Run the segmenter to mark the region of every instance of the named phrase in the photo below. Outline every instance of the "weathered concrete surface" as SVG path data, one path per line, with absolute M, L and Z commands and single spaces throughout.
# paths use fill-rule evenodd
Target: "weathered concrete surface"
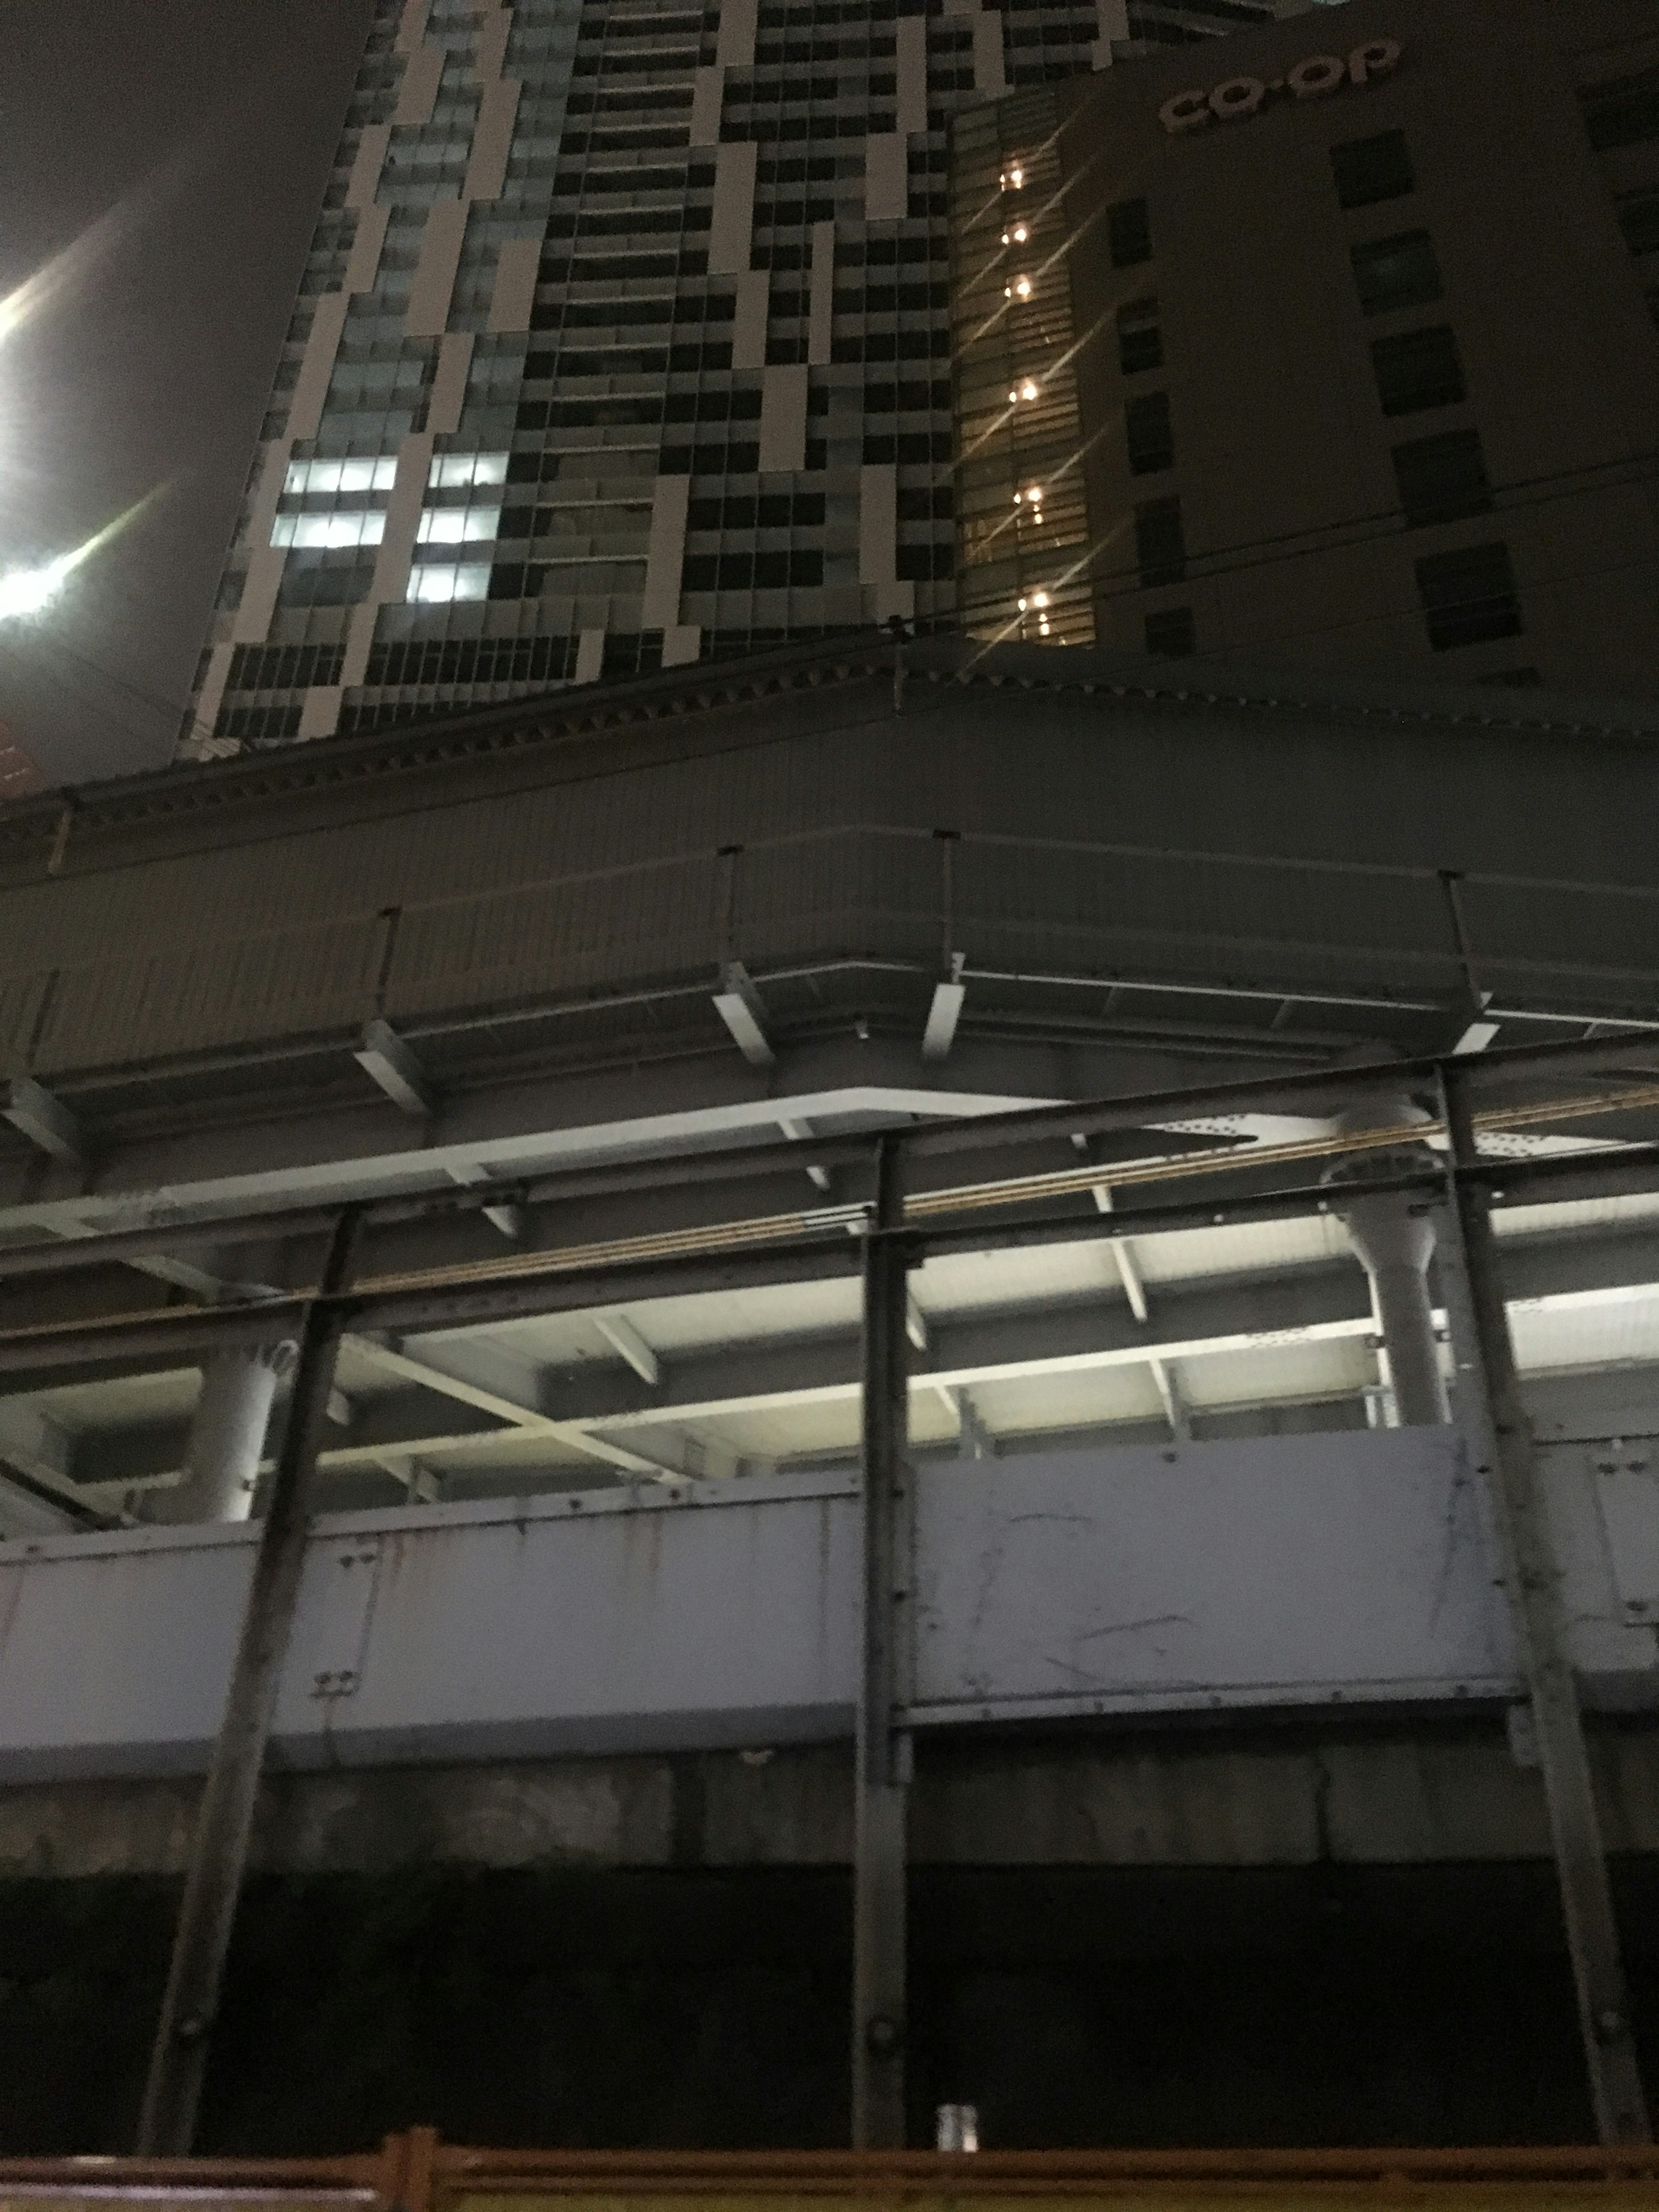
M 920 1866 L 1260 1867 L 1545 1859 L 1549 1850 L 1538 1776 L 1516 1765 L 1502 1729 L 1473 1716 L 1467 1725 L 1431 1735 L 1257 1735 L 1245 1748 L 1195 1737 L 924 1746 L 912 1807 L 911 1856 Z M 414 1867 L 762 1868 L 846 1865 L 851 1854 L 848 1754 L 836 1747 L 272 1776 L 263 1791 L 252 1863 L 269 1874 L 375 1874 Z M 184 1866 L 197 1784 L 174 1781 L 28 1785 L 0 1791 L 0 1881 L 179 1874 Z M 1659 1729 L 1634 1726 L 1598 1733 L 1593 1748 L 1608 1845 L 1614 1853 L 1659 1852 Z

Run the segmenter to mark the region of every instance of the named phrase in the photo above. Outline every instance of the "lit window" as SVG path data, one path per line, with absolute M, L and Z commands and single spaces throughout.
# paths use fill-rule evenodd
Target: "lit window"
M 1035 401 L 1038 396 L 1038 388 L 1035 380 L 1028 378 L 1009 393 L 1010 404 Z
M 390 490 L 395 481 L 397 468 L 396 456 L 384 456 L 377 459 L 312 460 L 294 463 L 289 467 L 283 489 L 290 495 L 344 491 Z
M 1021 597 L 1018 602 L 1018 611 L 1023 615 L 1030 613 L 1035 616 L 1039 635 L 1046 636 L 1050 634 L 1049 605 L 1049 596 L 1045 591 L 1038 590 L 1032 592 L 1027 597 Z
M 416 536 L 418 543 L 453 544 L 495 537 L 500 530 L 501 507 L 476 503 L 469 506 L 425 509 L 421 516 Z
M 1031 296 L 1032 288 L 1031 281 L 1029 276 L 1022 275 L 1014 279 L 1011 284 L 1005 288 L 1005 298 L 1027 300 Z
M 1013 495 L 1015 506 L 1023 509 L 1036 522 L 1040 524 L 1042 520 L 1042 507 L 1043 495 L 1041 487 L 1032 485 L 1023 491 L 1016 491 Z
M 487 564 L 421 565 L 412 568 L 405 598 L 410 602 L 447 602 L 455 600 L 485 599 L 488 595 L 490 570 Z
M 1002 243 L 1006 246 L 1015 243 L 1025 243 L 1029 237 L 1028 226 L 1019 222 L 1002 234 Z
M 380 544 L 384 532 L 386 515 L 380 511 L 361 511 L 319 514 L 278 514 L 273 524 L 271 544 L 275 546 L 331 549 Z
M 1000 180 L 1003 190 L 1021 190 L 1024 186 L 1024 179 L 1022 166 L 1012 166 L 1002 173 Z
M 449 488 L 501 483 L 507 479 L 507 454 L 502 453 L 447 453 L 434 458 L 428 481 L 432 487 Z

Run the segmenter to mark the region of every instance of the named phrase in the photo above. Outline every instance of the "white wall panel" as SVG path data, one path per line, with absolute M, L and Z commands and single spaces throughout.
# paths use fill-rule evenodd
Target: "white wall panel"
M 927 1462 L 917 1469 L 912 1718 L 918 1726 L 1030 1718 L 1512 1701 L 1520 1692 L 1483 1492 L 1454 1429 L 1364 1432 Z M 315 1527 L 278 1707 L 272 1757 L 289 1765 L 403 1763 L 754 1745 L 843 1737 L 852 1729 L 859 1583 L 857 1503 L 851 1475 L 830 1474 L 320 1517 Z M 205 1762 L 230 1662 L 255 1534 L 246 1527 L 31 1539 L 0 1545 L 0 1780 L 198 1771 Z M 1565 1445 L 1546 1455 L 1546 1480 L 1580 1676 L 1594 1705 L 1624 1709 L 1659 1705 L 1652 1629 L 1615 1584 L 1593 1453 Z

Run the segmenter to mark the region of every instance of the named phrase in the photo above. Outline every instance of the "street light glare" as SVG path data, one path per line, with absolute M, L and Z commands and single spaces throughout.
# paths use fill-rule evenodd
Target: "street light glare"
M 0 620 L 35 613 L 44 608 L 56 594 L 76 562 L 76 556 L 69 554 L 37 568 L 15 570 L 0 576 Z
M 74 550 L 38 567 L 0 572 L 0 622 L 38 613 L 54 599 L 71 573 L 136 519 L 161 495 L 159 487 Z

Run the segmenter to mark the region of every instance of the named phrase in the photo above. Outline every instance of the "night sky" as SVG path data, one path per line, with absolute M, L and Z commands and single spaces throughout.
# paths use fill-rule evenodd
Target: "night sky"
M 75 574 L 60 599 L 41 616 L 0 624 L 0 714 L 54 783 L 88 781 L 164 764 L 171 756 L 368 17 L 371 0 L 0 0 L 0 292 L 6 293 L 68 248 L 64 280 L 46 287 L 40 309 L 0 345 L 0 572 L 69 551 L 147 494 L 155 495 L 138 520 Z

